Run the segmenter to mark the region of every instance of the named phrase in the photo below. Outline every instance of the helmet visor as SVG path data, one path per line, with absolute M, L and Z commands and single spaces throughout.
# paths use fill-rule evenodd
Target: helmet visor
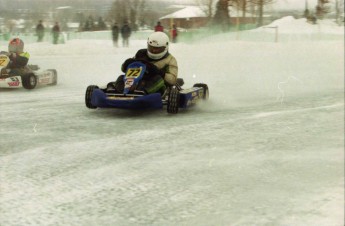
M 159 47 L 155 47 L 148 44 L 148 51 L 153 54 L 159 54 L 165 51 L 166 47 L 165 46 Z

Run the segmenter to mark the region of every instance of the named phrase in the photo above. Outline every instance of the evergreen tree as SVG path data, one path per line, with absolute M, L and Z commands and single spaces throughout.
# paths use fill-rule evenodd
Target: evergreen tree
M 230 25 L 230 17 L 228 7 L 228 0 L 218 0 L 217 4 L 216 5 L 216 9 L 215 14 L 213 18 L 213 23 L 215 26 L 219 26 L 223 31 L 229 30 L 228 29 Z

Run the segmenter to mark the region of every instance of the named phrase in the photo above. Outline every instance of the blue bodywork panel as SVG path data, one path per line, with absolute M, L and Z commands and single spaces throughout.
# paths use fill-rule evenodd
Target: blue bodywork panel
M 142 79 L 146 70 L 146 65 L 140 62 L 134 62 L 130 64 L 129 64 L 127 68 L 126 72 L 124 76 L 124 83 L 125 85 L 123 94 L 128 94 L 132 88 L 132 91 L 138 84 Z
M 91 101 L 92 105 L 102 108 L 112 108 L 135 109 L 145 109 L 150 108 L 157 109 L 161 109 L 163 106 L 161 95 L 162 94 L 156 93 L 138 97 L 133 97 L 127 96 L 129 97 L 123 96 L 119 97 L 115 96 L 107 96 L 103 91 L 99 89 L 95 89 L 92 94 Z
M 191 87 L 193 88 L 185 89 L 180 91 L 180 108 L 186 108 L 192 105 L 196 104 L 197 101 L 203 99 L 204 92 L 203 88 L 199 87 Z

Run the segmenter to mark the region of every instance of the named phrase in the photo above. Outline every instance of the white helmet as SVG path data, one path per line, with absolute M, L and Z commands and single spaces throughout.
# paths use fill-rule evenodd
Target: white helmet
M 169 43 L 169 38 L 165 33 L 161 32 L 153 32 L 148 38 L 147 45 L 148 43 L 147 49 L 147 53 L 150 58 L 153 59 L 157 60 L 162 58 L 168 51 Z

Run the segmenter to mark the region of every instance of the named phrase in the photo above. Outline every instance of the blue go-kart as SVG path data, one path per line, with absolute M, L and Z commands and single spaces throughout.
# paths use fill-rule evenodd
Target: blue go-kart
M 178 113 L 179 109 L 185 109 L 196 104 L 200 100 L 207 100 L 209 97 L 209 90 L 207 84 L 200 83 L 194 84 L 193 88 L 183 89 L 182 87 L 183 83 L 183 79 L 179 79 L 176 85 L 167 88 L 164 93 L 154 93 L 148 94 L 143 90 L 140 89 L 140 82 L 143 78 L 147 68 L 145 63 L 138 61 L 136 61 L 128 65 L 127 69 L 123 78 L 124 84 L 123 92 L 119 92 L 114 89 L 104 88 L 100 88 L 94 84 L 87 87 L 85 97 L 85 103 L 87 107 L 91 109 L 102 108 L 136 109 L 162 109 L 165 105 L 168 113 Z

